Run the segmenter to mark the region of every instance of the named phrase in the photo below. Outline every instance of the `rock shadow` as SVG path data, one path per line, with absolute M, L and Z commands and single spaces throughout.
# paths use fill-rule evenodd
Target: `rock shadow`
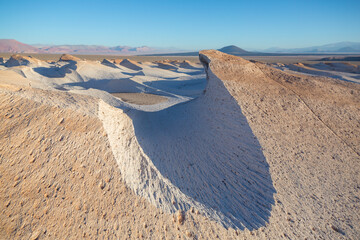
M 178 69 L 176 72 L 186 74 L 192 76 L 202 74 L 205 72 L 203 71 L 196 71 L 190 72 L 182 71 Z
M 123 72 L 121 73 L 127 75 L 132 76 L 145 76 L 144 72 L 143 71 L 139 71 L 134 73 L 127 72 Z
M 157 63 L 156 69 L 157 68 L 163 69 L 166 70 L 175 71 L 179 68 L 171 64 L 167 63 Z
M 67 83 L 63 85 L 66 86 L 79 86 L 86 89 L 90 89 L 90 88 L 102 90 L 111 93 L 117 93 L 122 92 L 127 93 L 125 92 L 132 93 L 145 92 L 147 87 L 147 86 L 140 84 L 135 82 L 129 78 L 122 78 L 120 79 L 102 79 L 100 80 L 96 79 L 92 79 L 88 81 L 82 82 Z
M 200 97 L 185 104 L 181 104 L 156 112 L 143 112 L 134 110 L 127 113 L 133 120 L 134 127 L 137 140 L 143 150 L 163 176 L 169 180 L 185 194 L 214 212 L 223 214 L 224 218 L 222 224 L 227 227 L 247 228 L 251 230 L 264 226 L 270 217 L 275 191 L 269 170 L 269 166 L 264 155 L 260 144 L 251 129 L 237 102 L 230 94 L 222 82 L 215 77 L 208 82 L 206 93 Z M 174 203 L 186 207 L 182 210 L 187 210 L 192 206 Z
M 139 71 L 144 69 L 143 68 L 139 66 L 136 62 L 126 59 L 125 59 L 121 61 L 120 64 L 120 65 L 135 71 Z
M 182 80 L 175 80 L 171 81 L 167 80 L 154 81 L 144 82 L 145 85 L 153 87 L 159 89 L 163 91 L 170 92 L 174 94 L 185 96 L 190 96 L 197 95 L 201 94 L 204 90 L 206 86 L 206 79 L 202 78 L 198 78 L 200 79 Z
M 176 65 L 180 67 L 181 68 L 199 70 L 203 71 L 204 70 L 202 66 L 201 67 L 197 67 L 193 65 L 191 65 L 193 64 L 187 61 L 183 61 L 183 62 L 175 64 Z
M 115 65 L 115 64 L 110 61 L 106 59 L 104 59 L 101 63 L 101 64 L 112 68 L 119 69 L 119 67 Z
M 146 93 L 155 94 L 161 96 L 169 97 L 173 97 L 173 94 L 169 93 L 153 87 L 138 83 L 134 81 L 130 78 L 122 78 L 118 79 L 91 79 L 87 81 L 82 82 L 78 82 L 68 83 L 62 85 L 63 88 L 67 89 L 75 87 L 80 87 L 86 89 L 96 89 L 104 91 L 110 93 Z
M 33 68 L 34 71 L 39 74 L 46 77 L 51 78 L 64 78 L 66 75 L 67 74 L 72 72 L 73 69 L 75 71 L 77 68 L 76 62 L 72 61 L 69 62 L 69 63 L 65 65 L 60 67 L 58 66 L 44 67 L 39 67 Z

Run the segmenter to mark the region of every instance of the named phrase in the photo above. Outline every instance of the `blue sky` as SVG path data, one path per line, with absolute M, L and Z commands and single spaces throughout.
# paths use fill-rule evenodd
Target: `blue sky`
M 180 49 L 193 50 L 212 48 L 218 48 L 228 45 L 233 44 L 246 49 L 262 49 L 272 47 L 282 47 L 286 48 L 314 46 L 343 41 L 349 41 L 360 42 L 360 1 L 340 0 L 265 1 L 247 0 L 230 1 L 194 0 L 142 1 L 130 0 L 124 1 L 64 0 L 58 1 L 46 0 L 18 1 L 0 0 L 0 38 L 9 38 L 30 44 L 38 43 L 53 44 L 91 44 L 111 46 L 121 45 L 163 47 L 175 47 Z

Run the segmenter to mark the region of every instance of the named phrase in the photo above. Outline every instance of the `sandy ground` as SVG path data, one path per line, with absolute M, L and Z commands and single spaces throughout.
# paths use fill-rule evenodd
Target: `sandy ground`
M 172 70 L 149 70 L 167 66 L 139 64 L 147 74 L 175 77 L 173 70 L 181 80 L 160 82 L 155 78 L 150 86 L 177 96 L 191 96 L 189 101 L 148 113 L 131 105 L 125 107 L 117 105 L 99 87 L 95 92 L 84 89 L 76 93 L 74 86 L 67 87 L 69 80 L 86 79 L 94 67 L 104 72 L 99 77 L 108 79 L 111 74 L 116 78 L 126 70 L 120 66 L 103 68 L 91 63 L 77 63 L 77 68 L 64 71 L 59 67 L 61 81 L 50 77 L 42 78 L 30 71 L 38 66 L 23 66 L 0 70 L 0 170 L 1 192 L 0 237 L 6 239 L 77 239 L 81 238 L 100 239 L 217 239 L 356 239 L 360 233 L 359 186 L 360 172 L 360 88 L 358 84 L 325 77 L 318 77 L 290 74 L 261 63 L 254 63 L 215 51 L 202 51 L 201 58 L 207 73 L 207 89 L 201 96 L 191 74 L 199 71 L 188 66 L 184 68 L 170 62 Z M 133 82 L 126 81 L 127 87 L 134 86 Z M 149 93 L 144 89 L 134 94 Z M 190 81 L 191 85 L 184 85 L 182 81 Z M 184 71 L 189 75 L 184 79 Z M 200 185 L 207 181 L 210 185 Z M 89 80 L 92 86 L 98 86 Z

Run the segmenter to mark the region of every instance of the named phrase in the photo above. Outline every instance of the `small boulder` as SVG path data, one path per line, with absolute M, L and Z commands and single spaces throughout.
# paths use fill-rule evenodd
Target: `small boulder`
M 20 66 L 25 65 L 25 66 L 31 64 L 29 63 L 34 62 L 35 59 L 31 57 L 28 57 L 17 54 L 13 55 L 12 55 L 5 64 L 6 67 Z
M 74 61 L 76 62 L 81 60 L 81 59 L 71 55 L 67 54 L 63 54 L 60 58 L 59 60 L 62 61 Z
M 125 67 L 135 71 L 139 71 L 142 70 L 142 67 L 139 66 L 137 62 L 127 59 L 123 59 L 120 64 L 121 65 Z
M 184 223 L 185 219 L 185 215 L 183 211 L 179 210 L 176 212 L 176 219 L 178 224 L 182 225 Z

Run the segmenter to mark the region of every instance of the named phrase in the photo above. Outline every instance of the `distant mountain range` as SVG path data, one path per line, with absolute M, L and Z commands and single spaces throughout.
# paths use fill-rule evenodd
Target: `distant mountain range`
M 17 53 L 32 53 L 55 54 L 65 54 L 63 53 L 72 54 L 96 54 L 100 55 L 104 54 L 123 55 L 155 54 L 157 53 L 159 54 L 163 53 L 179 51 L 180 50 L 168 49 L 153 48 L 145 46 L 138 47 L 120 46 L 109 47 L 105 46 L 95 45 L 46 45 L 42 44 L 30 45 L 22 43 L 13 39 L 0 39 L 0 52 Z
M 302 48 L 292 49 L 288 49 L 272 48 L 261 51 L 247 51 L 234 45 L 227 46 L 219 49 L 218 50 L 225 53 L 238 56 L 283 56 L 300 55 L 319 54 L 317 55 L 326 54 L 355 54 L 360 53 L 360 43 L 341 42 L 343 43 L 337 43 L 314 47 Z M 160 55 L 167 56 L 197 56 L 199 52 L 183 52 L 181 53 L 177 53 L 155 54 L 148 54 L 154 56 Z
M 39 51 L 39 49 L 30 45 L 25 44 L 11 39 L 0 39 L 0 52 L 9 53 L 24 53 L 22 52 L 31 53 L 38 53 Z
M 360 53 L 360 43 L 358 42 L 338 42 L 340 43 L 335 43 L 318 46 L 309 47 L 303 48 L 294 48 L 290 49 L 280 48 L 271 48 L 263 50 L 262 51 L 262 52 L 271 53 L 345 53 L 349 54 L 356 53 Z
M 246 56 L 263 55 L 263 53 L 257 52 L 250 52 L 238 47 L 234 45 L 230 45 L 219 49 L 218 50 L 225 53 L 238 56 Z M 195 52 L 187 52 L 175 53 L 157 54 L 150 54 L 148 55 L 155 56 L 198 56 L 199 52 L 197 51 Z
M 97 45 L 45 45 L 41 44 L 31 45 L 25 44 L 12 39 L 0 39 L 0 52 L 21 53 L 36 53 L 61 54 L 65 53 L 72 54 L 87 54 L 104 55 L 108 54 L 117 55 L 150 55 L 154 56 L 158 55 L 167 56 L 197 56 L 199 51 L 187 52 L 175 49 L 167 49 L 153 48 L 145 46 L 138 47 L 120 46 L 109 47 Z M 286 49 L 282 48 L 269 48 L 260 52 L 248 51 L 233 45 L 228 46 L 218 49 L 219 51 L 230 54 L 240 56 L 266 56 L 308 54 L 353 54 L 360 53 L 360 43 L 352 42 L 339 42 L 341 43 L 336 43 L 319 46 L 303 48 Z

